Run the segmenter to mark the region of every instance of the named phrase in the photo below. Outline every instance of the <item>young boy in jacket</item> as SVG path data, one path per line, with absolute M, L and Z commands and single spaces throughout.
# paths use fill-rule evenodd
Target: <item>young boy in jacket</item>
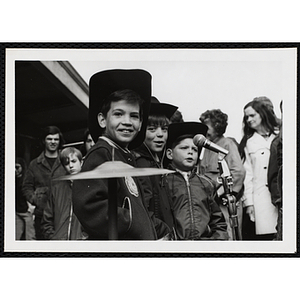
M 215 191 L 215 187 L 212 181 L 206 177 L 196 173 L 196 166 L 199 156 L 199 152 L 198 147 L 193 144 L 193 137 L 197 134 L 207 135 L 207 126 L 201 123 L 195 122 L 186 122 L 184 123 L 174 123 L 169 125 L 166 157 L 170 160 L 170 168 L 177 172 L 169 174 L 165 177 L 166 183 L 169 187 L 174 210 L 176 234 L 179 240 L 228 240 L 227 227 L 224 217 L 218 205 L 214 199 Z
M 52 184 L 50 197 L 43 212 L 42 224 L 42 229 L 45 239 L 50 240 L 79 240 L 86 239 L 86 236 L 82 229 L 81 225 L 73 211 L 72 196 L 72 188 L 73 182 L 69 180 L 67 181 L 57 181 Z M 82 164 L 82 156 L 81 151 L 73 147 L 67 147 L 60 152 L 59 158 L 67 174 L 76 174 L 80 172 Z
M 140 145 L 144 140 L 151 95 L 151 75 L 143 70 L 108 70 L 92 75 L 90 82 L 89 129 L 93 140 L 97 141 L 93 148 L 88 152 L 83 163 L 82 172 L 89 171 L 108 161 L 121 161 L 135 167 L 135 159 L 130 150 Z M 136 178 L 126 177 L 117 179 L 117 196 L 118 240 L 154 240 L 158 238 L 162 238 L 171 231 L 165 223 L 150 217 L 143 198 L 143 189 Z M 73 188 L 73 200 L 75 213 L 91 239 L 108 240 L 108 179 L 90 179 L 88 180 L 75 180 Z
M 151 96 L 151 102 L 149 115 L 147 124 L 145 140 L 141 146 L 134 150 L 137 164 L 138 167 L 147 168 L 163 168 L 163 160 L 165 156 L 165 149 L 168 133 L 168 127 L 170 123 L 170 119 L 178 107 L 167 103 L 160 103 L 157 98 Z M 145 192 L 145 200 L 147 204 L 148 210 L 154 213 L 155 217 L 165 222 L 170 228 L 174 228 L 174 218 L 169 196 L 166 189 L 162 184 L 162 175 L 154 175 L 156 176 L 143 177 L 139 178 L 146 187 Z

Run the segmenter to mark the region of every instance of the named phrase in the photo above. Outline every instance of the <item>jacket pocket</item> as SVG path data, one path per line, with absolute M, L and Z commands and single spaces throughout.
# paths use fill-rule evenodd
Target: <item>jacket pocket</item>
M 124 209 L 128 209 L 129 213 L 129 225 L 127 230 L 125 231 L 127 232 L 129 231 L 132 225 L 132 211 L 131 202 L 129 197 L 125 197 L 122 204 L 122 208 Z

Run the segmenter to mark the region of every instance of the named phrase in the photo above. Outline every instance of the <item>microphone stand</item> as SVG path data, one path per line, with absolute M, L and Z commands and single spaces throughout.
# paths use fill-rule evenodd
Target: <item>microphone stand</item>
M 238 221 L 236 201 L 235 195 L 234 197 L 233 192 L 233 181 L 232 176 L 228 167 L 228 165 L 224 158 L 225 156 L 224 154 L 220 153 L 218 155 L 218 161 L 220 177 L 218 178 L 218 182 L 222 184 L 224 189 L 225 195 L 226 196 L 222 198 L 223 204 L 223 205 L 227 206 L 228 211 L 229 215 L 229 219 L 230 225 L 232 229 L 233 240 L 241 240 L 241 235 L 239 230 Z

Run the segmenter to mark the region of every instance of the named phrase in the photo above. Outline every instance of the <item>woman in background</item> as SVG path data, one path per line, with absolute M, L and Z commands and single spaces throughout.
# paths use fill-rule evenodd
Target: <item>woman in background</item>
M 219 109 L 214 109 L 212 110 L 208 110 L 201 114 L 200 121 L 206 125 L 207 125 L 208 129 L 206 137 L 212 142 L 229 151 L 225 158 L 227 164 L 233 179 L 233 194 L 236 198 L 238 204 L 237 207 L 237 211 L 240 235 L 241 237 L 242 225 L 242 216 L 243 212 L 242 205 L 239 205 L 239 201 L 242 195 L 243 189 L 243 184 L 245 176 L 245 171 L 239 153 L 236 141 L 232 138 L 229 138 L 224 136 L 228 123 L 228 116 Z M 202 149 L 203 158 L 201 156 L 200 173 L 207 176 L 214 181 L 218 189 L 218 198 L 217 198 L 219 206 L 226 220 L 229 240 L 233 240 L 233 236 L 232 229 L 230 225 L 229 213 L 227 207 L 223 205 L 222 196 L 224 193 L 224 188 L 218 181 L 218 177 L 220 176 L 218 162 L 218 153 L 204 149 Z
M 267 178 L 271 143 L 276 136 L 275 132 L 278 124 L 275 114 L 259 97 L 248 103 L 244 108 L 243 128 L 244 134 L 239 147 L 240 154 L 243 161 L 246 172 L 246 177 L 244 183 L 245 189 L 244 194 L 245 198 L 243 204 L 246 209 L 246 213 L 249 217 L 250 221 L 255 223 L 255 235 L 250 239 L 259 240 L 273 240 L 276 228 L 278 212 L 276 207 L 272 204 L 270 190 L 269 192 Z

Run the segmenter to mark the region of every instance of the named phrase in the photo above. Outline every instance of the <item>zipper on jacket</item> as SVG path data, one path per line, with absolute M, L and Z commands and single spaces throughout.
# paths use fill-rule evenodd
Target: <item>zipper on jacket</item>
M 192 201 L 190 188 L 190 184 L 188 175 L 186 176 L 182 175 L 186 183 L 188 193 L 188 197 L 189 207 L 191 218 L 191 230 L 192 238 L 195 238 L 193 237 L 195 230 L 195 225 L 194 214 L 192 205 Z

